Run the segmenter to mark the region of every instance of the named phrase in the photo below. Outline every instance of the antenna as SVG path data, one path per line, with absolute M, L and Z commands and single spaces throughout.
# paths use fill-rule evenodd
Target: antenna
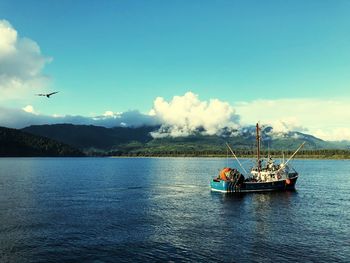
M 257 149 L 257 162 L 258 170 L 258 174 L 260 174 L 261 167 L 260 156 L 260 138 L 259 129 L 259 125 L 257 122 L 256 127 L 256 133 Z
M 287 165 L 287 164 L 296 154 L 304 145 L 306 142 L 304 141 L 298 148 L 290 157 L 285 163 L 283 161 L 283 165 L 276 171 L 278 172 Z M 284 159 L 284 154 L 283 157 Z

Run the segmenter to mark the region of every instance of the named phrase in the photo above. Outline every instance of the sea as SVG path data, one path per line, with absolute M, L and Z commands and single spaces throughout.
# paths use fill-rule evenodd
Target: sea
M 230 194 L 211 192 L 209 185 L 210 179 L 218 175 L 220 169 L 227 166 L 236 167 L 235 160 L 224 158 L 0 158 L 0 262 L 191 262 L 350 262 L 350 160 L 293 160 L 291 164 L 299 173 L 295 191 L 262 193 Z M 240 159 L 244 166 L 249 167 L 253 161 L 249 159 Z

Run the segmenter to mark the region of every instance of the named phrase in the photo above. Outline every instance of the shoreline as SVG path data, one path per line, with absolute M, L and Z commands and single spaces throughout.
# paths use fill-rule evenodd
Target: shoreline
M 212 155 L 151 155 L 153 156 L 147 155 L 122 155 L 120 156 L 85 156 L 88 157 L 94 157 L 115 158 L 218 158 L 222 159 L 227 157 L 228 156 Z M 350 160 L 350 156 L 316 156 L 310 155 L 308 156 L 302 156 L 292 158 L 294 159 L 298 159 L 302 160 L 305 159 L 326 160 Z M 256 156 L 236 156 L 240 159 L 252 159 L 256 158 Z M 282 157 L 276 156 L 270 156 L 274 159 L 282 159 Z M 230 156 L 228 158 L 231 159 L 234 157 Z M 268 157 L 263 157 L 261 158 L 265 159 Z
M 58 158 L 62 159 L 67 158 L 108 158 L 117 159 L 140 158 L 158 159 L 162 158 L 167 159 L 186 158 L 190 159 L 191 158 L 196 158 L 211 159 L 209 158 L 221 159 L 228 158 L 225 156 L 180 156 L 182 155 L 174 156 L 149 156 L 145 155 L 143 156 L 139 155 L 137 156 L 129 155 L 126 155 L 122 156 L 0 156 L 0 159 L 15 158 L 24 158 L 22 159 L 29 158 L 44 158 L 51 159 Z M 292 159 L 295 160 L 346 160 L 350 160 L 350 157 L 340 157 L 336 156 L 336 157 L 329 156 L 325 157 L 321 156 L 306 156 L 304 157 L 296 157 Z M 238 157 L 238 159 L 254 159 L 257 157 L 255 156 L 248 157 L 246 156 L 241 156 L 243 157 Z M 277 160 L 282 159 L 279 157 L 272 157 Z M 228 159 L 234 159 L 231 155 Z M 265 157 L 261 159 L 265 159 L 268 157 Z

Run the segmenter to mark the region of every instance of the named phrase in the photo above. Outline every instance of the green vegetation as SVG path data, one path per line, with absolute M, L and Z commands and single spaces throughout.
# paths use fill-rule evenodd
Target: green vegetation
M 197 150 L 191 147 L 185 148 L 187 147 L 172 149 L 164 147 L 164 149 L 158 149 L 146 148 L 137 150 L 129 151 L 111 151 L 103 154 L 103 156 L 113 156 L 148 157 L 222 157 L 231 156 L 231 154 L 226 151 L 221 149 L 216 151 L 211 149 L 205 149 Z M 350 150 L 328 149 L 322 150 L 309 150 L 299 151 L 295 158 L 314 159 L 350 159 Z M 236 157 L 251 158 L 256 158 L 256 152 L 249 150 L 242 150 L 240 149 L 235 151 Z M 270 155 L 274 158 L 282 158 L 284 153 L 286 159 L 293 154 L 293 151 L 270 151 Z M 268 156 L 267 151 L 262 151 L 260 156 L 264 157 Z
M 54 141 L 54 140 L 43 137 L 30 134 L 14 129 L 0 127 L 0 157 L 19 157 L 50 156 L 54 157 L 71 156 L 85 156 L 80 150 L 75 149 L 68 145 Z

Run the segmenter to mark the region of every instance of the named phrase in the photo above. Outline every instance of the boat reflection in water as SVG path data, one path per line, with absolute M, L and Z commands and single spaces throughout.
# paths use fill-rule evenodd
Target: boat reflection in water
M 245 176 L 235 168 L 223 168 L 220 172 L 217 178 L 212 179 L 210 183 L 212 191 L 226 192 L 230 193 L 249 192 L 281 191 L 294 190 L 296 182 L 298 178 L 298 173 L 293 168 L 288 165 L 289 162 L 303 146 L 305 142 L 299 146 L 299 147 L 286 162 L 282 161 L 279 165 L 270 157 L 266 160 L 263 166 L 263 161 L 260 157 L 260 142 L 259 125 L 256 123 L 257 141 L 257 160 L 256 165 L 251 170 L 249 174 L 241 164 L 230 146 L 227 143 L 227 146 L 246 175 Z

